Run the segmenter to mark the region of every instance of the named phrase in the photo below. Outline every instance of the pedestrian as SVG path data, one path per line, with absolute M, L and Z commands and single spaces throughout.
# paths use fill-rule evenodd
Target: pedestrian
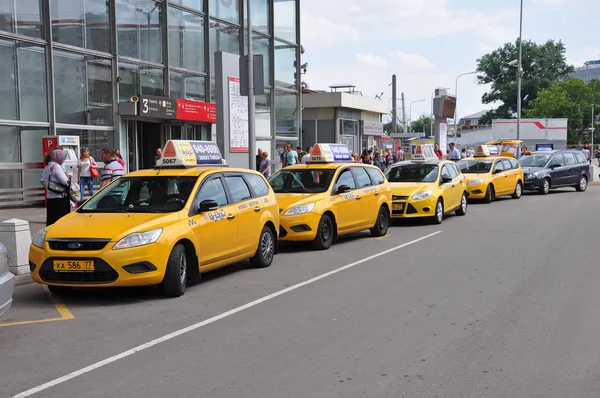
M 405 159 L 405 154 L 402 148 L 403 147 L 399 147 L 398 151 L 397 160 L 400 161 L 404 161 Z
M 268 157 L 268 152 L 262 152 L 261 150 L 261 157 L 262 157 L 261 161 L 259 165 L 259 170 L 258 170 L 265 178 L 269 178 L 270 174 L 270 165 L 271 165 L 270 161 Z
M 262 153 L 263 153 L 262 149 L 260 148 L 258 148 L 256 158 L 256 170 L 259 171 L 260 171 L 261 163 L 263 159 Z
M 467 157 L 466 148 L 462 148 L 461 151 L 461 159 L 463 159 Z
M 117 162 L 125 169 L 125 162 L 121 154 L 119 149 L 115 149 L 114 151 L 115 153 Z M 162 155 L 162 149 L 161 151 L 161 157 Z
M 379 168 L 382 172 L 385 171 L 385 165 L 384 160 L 381 156 L 381 153 L 377 151 L 374 156 L 373 165 L 374 165 Z
M 312 146 L 307 146 L 306 151 L 306 153 L 303 157 L 302 155 L 301 162 L 302 164 L 306 164 L 307 160 L 310 158 L 312 151 Z
M 62 149 L 54 149 L 50 155 L 50 160 L 43 172 L 43 178 L 47 190 L 46 213 L 46 226 L 52 225 L 64 216 L 70 213 L 71 208 L 69 194 L 70 183 L 69 178 L 64 171 L 62 166 L 66 158 L 66 152 Z
M 161 149 L 160 147 L 156 149 L 156 156 L 154 158 L 154 165 L 156 165 L 159 159 L 160 160 L 162 157 L 162 147 Z
M 434 152 L 438 159 L 442 159 L 443 157 L 443 153 L 439 147 L 439 144 L 435 143 L 434 146 Z
M 79 202 L 84 200 L 85 187 L 87 186 L 90 198 L 94 193 L 94 177 L 98 175 L 97 168 L 97 164 L 93 157 L 91 156 L 87 147 L 81 147 L 80 152 L 80 157 L 78 161 L 77 168 L 77 174 L 79 178 L 80 192 Z
M 101 175 L 102 183 L 102 187 L 104 187 L 116 179 L 124 175 L 124 170 L 120 163 L 117 161 L 117 157 L 115 151 L 104 147 L 101 151 L 102 160 L 105 164 Z M 119 187 L 111 190 L 111 192 L 102 199 L 102 207 L 110 207 L 123 205 L 123 197 L 124 187 Z
M 452 141 L 449 145 L 448 159 L 456 162 L 457 161 L 461 159 L 461 155 L 458 149 L 456 148 L 454 143 Z
M 583 149 L 581 151 L 584 155 L 587 161 L 591 163 L 591 158 L 590 153 L 591 155 L 590 149 L 588 149 L 588 144 L 584 144 L 583 147 Z

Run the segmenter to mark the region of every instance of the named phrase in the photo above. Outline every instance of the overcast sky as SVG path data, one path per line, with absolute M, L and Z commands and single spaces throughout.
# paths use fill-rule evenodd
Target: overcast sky
M 398 99 L 401 92 L 405 93 L 408 119 L 409 103 L 416 100 L 426 99 L 412 106 L 413 119 L 424 113 L 430 113 L 432 93 L 436 87 L 445 87 L 454 92 L 456 78 L 460 73 L 475 71 L 478 58 L 505 43 L 517 39 L 519 32 L 519 0 L 302 0 L 302 43 L 306 50 L 302 62 L 308 62 L 308 73 L 303 79 L 313 89 L 327 89 L 332 84 L 349 83 L 357 86 L 363 95 L 372 97 L 383 92 L 391 104 L 391 74 L 397 74 Z M 596 22 L 600 11 L 600 0 L 524 0 L 523 38 L 542 43 L 549 39 L 561 40 L 566 44 L 568 61 L 578 67 L 587 60 L 600 59 L 600 25 Z M 461 77 L 458 84 L 458 97 L 457 112 L 459 118 L 490 107 L 481 103 L 481 97 L 488 87 L 477 85 L 474 75 Z

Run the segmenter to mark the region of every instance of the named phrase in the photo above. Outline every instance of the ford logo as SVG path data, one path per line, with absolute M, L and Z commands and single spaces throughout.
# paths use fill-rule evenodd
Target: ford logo
M 68 246 L 69 249 L 77 249 L 81 247 L 81 244 L 79 243 L 69 243 Z

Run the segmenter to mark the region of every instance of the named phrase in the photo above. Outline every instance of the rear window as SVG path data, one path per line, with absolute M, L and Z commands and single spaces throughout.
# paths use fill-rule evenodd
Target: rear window
M 250 185 L 256 196 L 257 197 L 268 195 L 269 189 L 266 183 L 263 178 L 257 175 L 253 174 L 245 174 L 245 177 Z
M 576 156 L 577 163 L 585 163 L 587 162 L 583 154 L 579 152 L 574 152 L 575 158 Z

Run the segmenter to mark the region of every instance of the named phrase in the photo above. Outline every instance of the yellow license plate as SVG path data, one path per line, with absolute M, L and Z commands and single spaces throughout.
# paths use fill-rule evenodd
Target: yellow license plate
M 95 269 L 94 260 L 60 260 L 53 262 L 53 270 L 56 272 L 93 272 Z
M 393 206 L 392 210 L 403 210 L 403 204 L 393 204 Z

